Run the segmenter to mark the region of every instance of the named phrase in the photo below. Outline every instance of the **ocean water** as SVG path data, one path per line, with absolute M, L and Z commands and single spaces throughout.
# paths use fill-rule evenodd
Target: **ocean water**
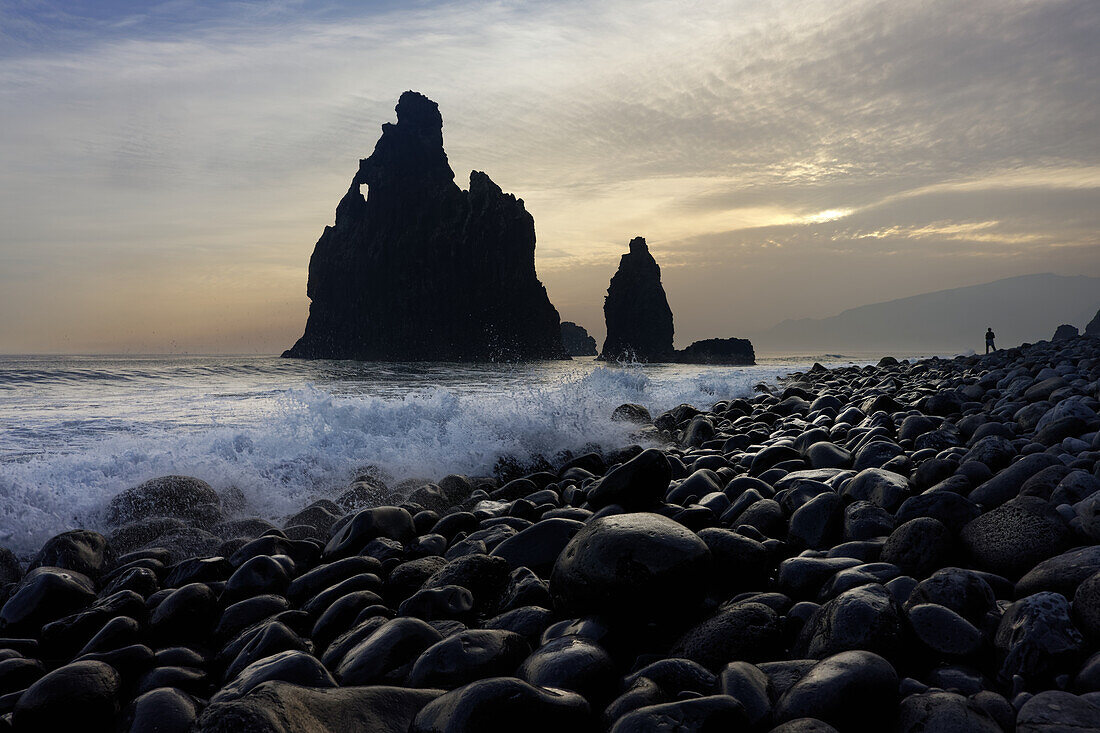
M 612 409 L 625 401 L 643 404 L 655 415 L 685 401 L 703 409 L 721 399 L 751 395 L 756 382 L 769 382 L 814 363 L 849 363 L 846 357 L 820 355 L 766 360 L 754 367 L 600 364 L 591 359 L 535 364 L 397 364 L 287 360 L 272 356 L 0 356 L 0 543 L 26 556 L 53 534 L 77 526 L 90 526 L 94 512 L 117 493 L 156 475 L 183 474 L 200 477 L 219 489 L 234 486 L 242 490 L 249 502 L 247 513 L 278 520 L 317 497 L 338 495 L 359 471 L 372 466 L 393 483 L 407 478 L 437 479 L 449 473 L 489 475 L 499 456 L 526 458 L 596 445 L 614 447 L 630 443 L 630 426 L 609 420 Z

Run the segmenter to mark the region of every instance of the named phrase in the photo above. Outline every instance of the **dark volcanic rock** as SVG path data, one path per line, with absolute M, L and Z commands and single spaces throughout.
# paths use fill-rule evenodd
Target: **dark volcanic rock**
M 58 535 L 48 540 L 30 563 L 29 569 L 45 566 L 57 567 L 81 573 L 95 580 L 114 562 L 115 554 L 105 537 L 96 532 L 85 530 L 71 530 Z
M 1031 568 L 1037 563 L 1059 553 L 1069 540 L 1069 529 L 1059 514 L 1039 497 L 1018 497 L 973 520 L 965 526 L 961 534 L 962 543 L 979 568 L 1007 576 L 1017 577 Z
M 867 651 L 847 651 L 830 657 L 818 663 L 777 701 L 775 713 L 776 722 L 805 718 L 816 718 L 846 731 L 879 731 L 887 729 L 897 695 L 897 675 L 892 666 L 882 657 Z
M 922 733 L 929 731 L 987 733 L 1002 733 L 1002 729 L 985 711 L 962 695 L 946 692 L 930 692 L 907 696 L 899 705 L 899 716 L 895 729 L 900 733 Z
M 570 321 L 562 321 L 561 326 L 562 341 L 566 353 L 570 356 L 597 356 L 597 345 L 596 341 L 583 326 Z
M 948 608 L 974 624 L 980 624 L 987 613 L 994 607 L 995 599 L 993 591 L 985 580 L 975 571 L 951 567 L 939 570 L 915 586 L 905 604 L 907 610 L 915 606 L 925 604 L 935 604 Z
M 322 663 L 308 653 L 295 650 L 287 650 L 256 661 L 243 668 L 230 683 L 226 685 L 210 699 L 211 704 L 240 698 L 264 682 L 277 680 L 314 688 L 332 688 L 337 686 L 335 681 Z
M 94 589 L 90 580 L 80 573 L 49 567 L 41 567 L 29 572 L 19 583 L 0 611 L 0 631 L 7 635 L 35 632 L 46 624 L 87 606 L 94 598 Z
M 1060 341 L 1072 339 L 1078 336 L 1079 334 L 1077 327 L 1069 324 L 1063 324 L 1058 326 L 1051 340 L 1054 341 Z
M 383 684 L 403 681 L 418 657 L 428 648 L 442 639 L 441 634 L 422 620 L 406 617 L 390 620 L 358 645 L 348 651 L 335 671 L 342 685 Z
M 550 641 L 538 649 L 525 660 L 516 672 L 517 677 L 535 686 L 571 691 L 580 694 L 592 703 L 606 702 L 612 695 L 616 681 L 615 664 L 606 651 L 593 641 L 577 636 L 566 636 Z
M 686 613 L 702 600 L 711 563 L 711 554 L 706 544 L 694 533 L 672 520 L 657 514 L 636 513 L 602 517 L 591 521 L 572 539 L 559 556 L 551 577 L 550 587 L 556 607 L 577 614 L 595 613 L 629 622 L 661 619 Z
M 0 547 L 0 585 L 7 583 L 15 583 L 19 581 L 23 574 L 21 564 L 16 556 L 11 551 L 6 548 Z
M 671 651 L 672 655 L 694 661 L 715 672 L 719 671 L 728 663 L 739 660 L 751 662 L 770 660 L 782 648 L 782 642 L 779 620 L 774 610 L 761 603 L 737 603 L 689 630 L 676 644 Z
M 523 637 L 513 632 L 501 630 L 478 629 L 461 632 L 448 637 L 427 648 L 417 659 L 412 668 L 407 681 L 410 687 L 453 689 L 471 682 L 488 677 L 512 675 L 519 665 L 530 653 L 530 647 Z
M 712 338 L 694 342 L 684 349 L 676 352 L 675 361 L 688 364 L 754 365 L 755 365 L 755 355 L 753 347 L 749 340 L 736 338 Z
M 902 638 L 901 611 L 897 602 L 882 585 L 869 584 L 844 592 L 815 611 L 803 629 L 796 650 L 805 657 L 821 659 L 840 652 L 857 649 L 871 651 L 890 657 L 897 655 Z
M 1087 698 L 1056 690 L 1048 690 L 1035 695 L 1026 701 L 1020 708 L 1016 722 L 1016 733 L 1097 733 L 1100 729 L 1100 706 Z
M 402 508 L 389 506 L 361 510 L 337 532 L 331 538 L 325 548 L 324 553 L 326 559 L 336 559 L 358 554 L 373 540 L 380 537 L 401 542 L 408 542 L 415 538 L 416 534 L 412 518 L 408 511 Z
M 154 730 L 158 733 L 186 733 L 190 731 L 200 708 L 194 699 L 182 691 L 172 688 L 157 688 L 141 695 L 135 699 L 127 711 L 126 720 L 128 727 L 123 729 L 133 731 Z
M 210 485 L 200 479 L 187 476 L 172 475 L 151 479 L 112 498 L 106 510 L 106 518 L 109 524 L 122 524 L 153 516 L 200 520 L 209 518 L 204 508 L 219 505 L 219 497 Z
M 1084 653 L 1084 639 L 1070 618 L 1070 605 L 1064 597 L 1057 593 L 1041 592 L 1020 600 L 1010 606 L 1001 619 L 994 640 L 1000 662 L 999 679 L 1005 683 L 1011 681 L 1014 675 L 1019 675 L 1030 684 L 1046 682 L 1078 660 Z
M 614 469 L 592 486 L 588 495 L 588 503 L 593 508 L 600 508 L 614 503 L 629 509 L 647 509 L 653 507 L 664 495 L 669 486 L 672 475 L 672 470 L 667 458 L 659 449 L 648 449 Z
M 729 695 L 714 695 L 643 707 L 624 715 L 612 728 L 613 733 L 641 733 L 653 731 L 701 731 L 744 730 L 748 719 L 743 706 L 739 701 Z
M 120 677 L 112 667 L 102 662 L 92 661 L 79 661 L 59 668 L 39 679 L 21 696 L 14 709 L 13 722 L 17 730 L 36 731 L 112 731 L 119 708 Z
M 518 730 L 527 733 L 558 733 L 562 731 L 588 731 L 589 707 L 584 698 L 571 692 L 538 688 L 516 678 L 498 677 L 480 680 L 440 696 L 425 706 L 415 718 L 409 733 L 513 733 Z
M 644 238 L 636 237 L 629 244 L 629 253 L 622 255 L 617 273 L 611 279 L 604 305 L 607 334 L 599 359 L 613 361 L 622 359 L 648 362 L 666 362 L 674 358 L 673 337 L 673 316 L 660 280 L 660 268 L 651 254 Z
M 744 730 L 759 733 L 1097 731 L 1100 689 L 1100 340 L 1079 337 L 973 356 L 811 369 L 757 387 L 753 396 L 719 395 L 708 410 L 683 404 L 652 419 L 644 407 L 625 404 L 615 415 L 648 426 L 631 446 L 591 445 L 531 461 L 503 460 L 489 477 L 452 476 L 405 480 L 391 491 L 374 481 L 347 506 L 321 498 L 278 527 L 265 520 L 239 517 L 240 502 L 213 495 L 197 479 L 165 478 L 130 491 L 115 513 L 129 517 L 107 537 L 80 529 L 49 540 L 24 578 L 17 558 L 0 551 L 0 719 L 0 730 L 296 731 L 301 730 L 459 731 Z
M 194 730 L 200 733 L 241 733 L 245 731 L 269 733 L 297 733 L 301 731 L 371 731 L 375 733 L 406 733 L 418 712 L 440 694 L 440 690 L 418 690 L 383 686 L 336 688 L 309 688 L 278 681 L 263 683 L 238 700 L 212 704 L 201 715 Z
M 469 192 L 458 189 L 443 148 L 442 119 L 435 102 L 412 91 L 403 93 L 396 107 L 397 124 L 386 123 L 372 155 L 362 161 L 347 193 L 337 207 L 335 225 L 325 229 L 311 257 L 307 293 L 312 301 L 305 333 L 284 357 L 383 360 L 485 361 L 515 359 L 564 358 L 559 317 L 537 277 L 534 266 L 535 226 L 522 201 L 502 192 L 483 172 L 471 172 Z

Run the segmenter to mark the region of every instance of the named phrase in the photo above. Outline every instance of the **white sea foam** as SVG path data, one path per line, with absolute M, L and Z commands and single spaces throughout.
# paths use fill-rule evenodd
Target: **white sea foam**
M 437 373 L 420 367 L 403 376 L 400 367 L 364 373 L 341 372 L 336 378 L 274 360 L 252 372 L 238 365 L 215 362 L 212 373 L 163 376 L 156 365 L 138 377 L 115 380 L 95 378 L 94 399 L 80 392 L 88 383 L 67 373 L 64 387 L 51 386 L 10 400 L 2 424 L 13 429 L 0 439 L 0 542 L 25 556 L 58 531 L 88 524 L 95 511 L 115 494 L 156 475 L 183 474 L 201 477 L 220 490 L 235 485 L 245 493 L 251 513 L 275 519 L 295 511 L 314 497 L 337 494 L 365 466 L 376 466 L 396 480 L 408 477 L 435 479 L 449 473 L 488 474 L 499 457 L 554 456 L 563 450 L 578 451 L 592 444 L 613 448 L 630 442 L 630 426 L 609 420 L 614 407 L 627 401 L 645 405 L 655 415 L 684 401 L 703 408 L 720 399 L 751 394 L 752 384 L 791 371 L 793 364 L 749 368 L 600 366 L 591 363 L 490 369 L 453 366 Z M 47 369 L 27 379 L 51 380 Z

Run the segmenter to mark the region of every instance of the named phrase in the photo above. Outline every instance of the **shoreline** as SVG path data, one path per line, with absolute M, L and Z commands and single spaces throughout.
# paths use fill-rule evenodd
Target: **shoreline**
M 316 500 L 279 526 L 256 518 L 224 520 L 235 500 L 195 478 L 156 479 L 115 497 L 103 515 L 112 533 L 73 530 L 46 542 L 29 573 L 2 554 L 0 663 L 23 670 L 0 693 L 0 711 L 19 731 L 79 718 L 83 727 L 168 718 L 205 731 L 247 722 L 258 730 L 334 729 L 382 716 L 393 730 L 464 730 L 506 699 L 523 699 L 521 709 L 502 712 L 498 725 L 640 730 L 662 719 L 769 730 L 810 717 L 841 731 L 904 729 L 936 718 L 992 732 L 1054 716 L 1099 714 L 1100 665 L 1100 454 L 1100 340 L 1082 337 L 976 355 L 795 371 L 749 398 L 721 400 L 706 411 L 682 406 L 658 416 L 620 407 L 660 448 L 625 447 L 538 466 L 501 465 L 494 479 L 450 475 L 428 485 L 386 487 L 367 474 L 334 500 Z M 362 508 L 408 488 L 400 506 Z M 87 695 L 69 708 L 56 704 L 75 687 Z

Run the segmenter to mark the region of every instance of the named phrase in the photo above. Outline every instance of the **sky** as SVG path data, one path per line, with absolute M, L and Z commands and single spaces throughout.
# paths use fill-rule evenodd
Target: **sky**
M 680 346 L 705 337 L 748 335 L 787 318 L 822 317 L 859 305 L 1036 272 L 1100 276 L 1100 4 L 1092 0 L 849 0 L 435 2 L 0 0 L 0 353 L 279 352 L 293 343 L 305 324 L 307 264 L 314 245 L 404 89 L 418 90 L 440 103 L 445 146 L 460 186 L 476 168 L 525 201 L 536 222 L 536 268 L 563 320 L 575 320 L 603 340 L 602 302 L 609 281 L 632 236 L 645 236 L 661 267 Z

